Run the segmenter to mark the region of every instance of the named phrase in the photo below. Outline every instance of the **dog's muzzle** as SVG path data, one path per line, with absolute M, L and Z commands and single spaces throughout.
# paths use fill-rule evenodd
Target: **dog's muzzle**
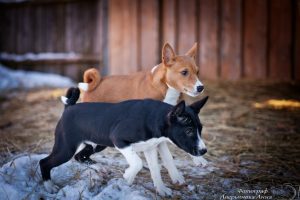
M 200 86 L 202 85 L 198 86 L 197 87 L 197 92 L 199 93 L 203 91 L 204 90 L 204 86 Z
M 200 156 L 204 155 L 207 151 L 207 149 L 206 148 L 202 149 L 197 148 L 199 147 L 194 147 L 196 148 L 193 148 L 193 152 L 192 152 L 194 156 Z

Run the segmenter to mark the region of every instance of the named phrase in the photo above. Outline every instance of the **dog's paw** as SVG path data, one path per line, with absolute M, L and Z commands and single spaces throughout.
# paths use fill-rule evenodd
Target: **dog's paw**
M 130 186 L 133 182 L 135 177 L 129 169 L 127 169 L 123 175 L 123 177 L 127 182 Z
M 185 179 L 184 178 L 180 172 L 177 172 L 177 173 L 171 176 L 171 179 L 173 184 L 177 184 L 181 185 L 185 183 Z
M 172 190 L 164 185 L 159 185 L 161 186 L 156 187 L 156 191 L 160 194 L 158 195 L 165 196 L 171 196 L 172 194 Z
M 83 161 L 83 163 L 87 165 L 92 165 L 97 163 L 97 162 L 89 158 Z
M 193 161 L 196 166 L 200 166 L 204 167 L 208 165 L 208 161 L 202 157 L 200 156 L 195 157 L 197 156 L 193 156 Z
M 43 183 L 46 191 L 50 193 L 57 193 L 59 189 L 60 188 L 56 185 L 50 180 L 46 181 Z

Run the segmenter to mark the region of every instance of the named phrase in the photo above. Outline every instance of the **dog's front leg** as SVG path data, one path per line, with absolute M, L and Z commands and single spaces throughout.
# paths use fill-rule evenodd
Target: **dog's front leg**
M 179 172 L 174 163 L 173 157 L 168 147 L 166 142 L 163 142 L 158 145 L 158 150 L 164 165 L 168 171 L 169 174 L 171 178 L 173 183 L 177 183 L 182 184 L 185 182 L 184 178 L 180 172 Z
M 124 175 L 123 176 L 126 181 L 130 184 L 132 184 L 134 180 L 134 179 L 138 172 L 142 169 L 143 165 L 142 161 L 135 151 L 134 152 L 131 146 L 120 149 L 118 148 L 117 148 L 124 156 L 126 159 L 129 165 L 129 166 L 125 171 Z
M 158 161 L 157 149 L 155 148 L 145 151 L 144 152 L 145 157 L 150 170 L 151 176 L 153 180 L 154 185 L 159 194 L 163 196 L 168 195 L 169 197 L 172 193 L 171 189 L 167 188 L 164 184 L 161 177 L 159 164 Z

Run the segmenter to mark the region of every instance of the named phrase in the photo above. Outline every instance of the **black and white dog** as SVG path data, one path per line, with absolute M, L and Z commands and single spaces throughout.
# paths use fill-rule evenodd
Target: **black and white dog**
M 75 104 L 79 97 L 80 93 L 79 88 L 69 88 L 65 99 L 67 104 L 61 118 L 58 123 L 55 132 L 55 143 L 52 151 L 50 155 L 40 161 L 40 167 L 45 188 L 50 192 L 57 192 L 58 187 L 53 184 L 51 180 L 50 173 L 51 169 L 60 165 L 70 160 L 83 143 L 98 145 L 102 150 L 108 147 L 114 147 L 122 153 L 126 159 L 129 165 L 123 176 L 130 185 L 137 174 L 143 167 L 142 161 L 136 152 L 144 152 L 150 171 L 156 189 L 160 195 L 171 195 L 171 190 L 164 185 L 161 176 L 158 161 L 157 146 L 163 162 L 173 182 L 183 183 L 183 178 L 174 165 L 168 165 L 169 161 L 173 159 L 171 154 L 163 148 L 158 148 L 159 144 L 168 141 L 173 143 L 191 155 L 198 156 L 205 154 L 207 150 L 201 138 L 202 126 L 199 119 L 198 114 L 208 99 L 207 97 L 189 106 L 185 106 L 184 100 L 175 106 L 155 100 L 131 100 L 118 103 L 81 103 Z

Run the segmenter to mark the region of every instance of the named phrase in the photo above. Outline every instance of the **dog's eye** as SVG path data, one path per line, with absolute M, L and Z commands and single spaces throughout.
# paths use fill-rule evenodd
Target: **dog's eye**
M 184 132 L 185 132 L 186 135 L 191 136 L 193 135 L 193 128 L 189 127 L 191 128 L 186 128 Z
M 183 117 L 182 123 L 185 124 L 190 124 L 192 122 L 190 118 L 186 117 L 184 119 Z
M 181 74 L 184 76 L 187 76 L 189 74 L 188 70 L 184 70 L 182 72 L 181 70 Z

